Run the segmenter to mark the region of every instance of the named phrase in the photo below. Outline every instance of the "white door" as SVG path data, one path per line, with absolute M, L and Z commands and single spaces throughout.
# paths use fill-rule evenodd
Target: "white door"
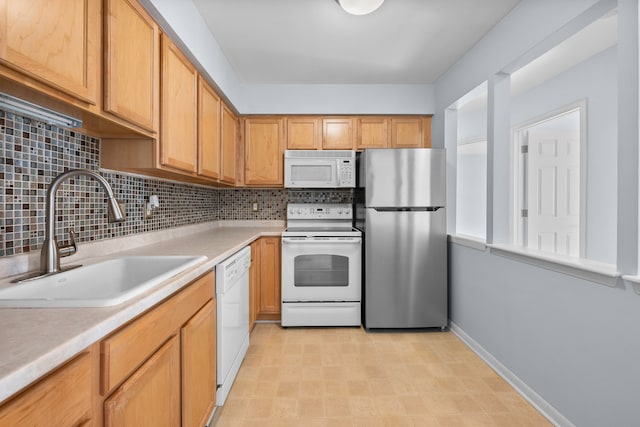
M 526 198 L 527 204 L 527 225 L 525 233 L 527 238 L 527 246 L 541 251 L 578 257 L 580 256 L 580 197 L 581 191 L 580 156 L 580 111 L 574 111 L 533 126 L 527 129 L 528 149 L 527 180 Z M 576 117 L 578 126 L 565 126 L 571 122 L 576 123 Z

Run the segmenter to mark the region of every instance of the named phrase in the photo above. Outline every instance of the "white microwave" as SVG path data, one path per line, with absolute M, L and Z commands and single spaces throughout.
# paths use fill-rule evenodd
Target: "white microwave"
M 285 150 L 284 161 L 285 188 L 354 188 L 356 184 L 356 151 L 336 150 Z

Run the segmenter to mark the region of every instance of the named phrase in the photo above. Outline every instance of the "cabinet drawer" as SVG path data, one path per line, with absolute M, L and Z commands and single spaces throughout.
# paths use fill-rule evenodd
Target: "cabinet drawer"
M 11 400 L 6 404 L 0 407 L 0 426 L 76 426 L 88 424 L 91 418 L 92 397 L 91 388 L 91 358 L 89 352 L 84 352 L 71 361 Z
M 135 369 L 139 366 L 172 335 L 176 333 L 187 320 L 213 297 L 214 291 L 214 273 L 210 272 L 200 278 L 174 296 L 147 312 L 101 342 L 101 392 L 105 394 L 124 379 Z
M 104 427 L 139 426 L 171 427 L 180 425 L 180 342 L 178 336 L 174 336 L 156 352 L 104 402 Z

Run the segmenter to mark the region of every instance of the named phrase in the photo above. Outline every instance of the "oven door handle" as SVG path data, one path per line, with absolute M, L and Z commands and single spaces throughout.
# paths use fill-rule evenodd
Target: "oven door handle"
M 325 239 L 304 238 L 300 239 L 282 238 L 282 243 L 293 244 L 328 244 L 326 243 L 335 244 L 360 244 L 362 239 L 358 237 L 352 238 L 330 239 L 323 238 Z

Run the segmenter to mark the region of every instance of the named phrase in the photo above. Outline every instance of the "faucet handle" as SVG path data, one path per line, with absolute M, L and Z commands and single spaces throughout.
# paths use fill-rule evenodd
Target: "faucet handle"
M 75 254 L 77 251 L 77 246 L 75 238 L 76 236 L 73 228 L 69 228 L 69 236 L 70 244 L 68 245 L 62 246 L 58 248 L 58 252 L 60 257 L 66 257 Z

